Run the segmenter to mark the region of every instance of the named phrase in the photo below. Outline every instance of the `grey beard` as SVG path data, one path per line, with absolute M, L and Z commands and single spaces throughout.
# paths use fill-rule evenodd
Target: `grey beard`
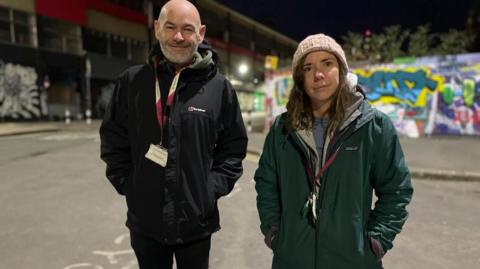
M 199 45 L 199 43 L 196 44 L 193 49 L 187 57 L 187 55 L 183 56 L 185 55 L 179 56 L 183 58 L 179 59 L 177 58 L 179 57 L 174 56 L 169 53 L 168 48 L 165 48 L 162 43 L 163 42 L 159 42 L 161 50 L 165 58 L 170 62 L 174 64 L 183 64 L 189 61 L 194 57 L 195 53 L 198 49 Z

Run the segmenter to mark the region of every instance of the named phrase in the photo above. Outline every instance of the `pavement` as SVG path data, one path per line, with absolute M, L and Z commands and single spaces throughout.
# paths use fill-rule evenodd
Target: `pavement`
M 406 162 L 412 174 L 413 178 L 420 179 L 452 180 L 473 181 L 480 181 L 480 137 L 460 136 L 438 136 L 434 137 L 410 138 L 401 137 L 400 141 L 405 155 Z M 84 121 L 73 121 L 69 124 L 62 122 L 38 122 L 0 123 L 0 137 L 43 132 L 51 132 L 70 131 L 74 132 L 98 130 L 101 120 L 93 120 L 91 124 L 88 124 Z M 266 134 L 259 132 L 249 133 L 248 153 L 258 156 L 261 155 Z
M 19 135 L 35 133 L 49 132 L 70 131 L 89 131 L 93 130 L 98 129 L 101 123 L 101 120 L 94 120 L 89 124 L 87 124 L 86 121 L 71 121 L 68 125 L 64 122 L 60 121 L 55 122 L 51 121 L 45 122 L 0 122 L 0 137 L 7 136 Z
M 475 181 L 480 181 L 480 137 L 454 136 L 445 137 L 433 137 L 411 138 L 401 137 L 400 142 L 405 155 L 406 162 L 409 168 L 413 178 L 420 179 L 452 180 Z M 266 134 L 262 133 L 250 133 L 248 151 L 252 154 L 261 154 Z

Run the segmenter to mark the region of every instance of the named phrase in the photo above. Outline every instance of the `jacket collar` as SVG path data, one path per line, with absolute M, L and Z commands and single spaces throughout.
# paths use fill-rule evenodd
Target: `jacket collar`
M 365 98 L 364 92 L 362 86 L 356 85 L 352 90 L 352 97 L 346 110 L 345 116 L 343 121 L 339 128 L 333 137 L 327 137 L 325 142 L 330 141 L 335 144 L 340 136 L 344 139 L 374 118 L 374 108 L 369 104 Z M 317 169 L 321 165 L 320 163 L 322 159 L 321 156 L 327 157 L 327 151 L 329 147 L 324 147 L 325 152 L 317 152 L 314 138 L 312 130 L 290 130 L 285 124 L 284 127 L 287 137 L 291 135 L 293 139 L 303 150 L 305 156 L 309 160 L 315 160 Z M 282 123 L 286 119 L 286 113 L 282 117 Z

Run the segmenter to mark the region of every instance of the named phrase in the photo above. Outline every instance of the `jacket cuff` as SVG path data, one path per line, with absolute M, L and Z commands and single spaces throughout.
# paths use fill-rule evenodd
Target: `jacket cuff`
M 385 252 L 379 240 L 376 238 L 370 235 L 368 237 L 370 245 L 371 248 L 376 257 L 378 262 L 380 262 L 385 254 Z
M 270 228 L 265 235 L 264 240 L 265 243 L 271 250 L 272 246 L 271 247 L 273 239 L 275 237 L 278 231 L 278 227 L 276 226 L 271 226 Z

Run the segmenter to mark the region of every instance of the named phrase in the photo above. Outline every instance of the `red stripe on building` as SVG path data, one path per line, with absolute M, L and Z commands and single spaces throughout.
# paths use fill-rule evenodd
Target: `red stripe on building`
M 86 0 L 64 1 L 66 0 L 36 0 L 35 5 L 36 13 L 42 15 L 77 24 L 85 25 L 86 19 Z
M 230 52 L 237 54 L 246 56 L 251 58 L 255 58 L 257 60 L 263 61 L 265 58 L 265 56 L 244 48 L 238 45 L 230 43 L 230 49 L 229 47 Z M 219 39 L 210 37 L 206 37 L 205 39 L 207 40 L 212 47 L 217 49 L 228 50 L 228 44 Z
M 131 10 L 127 8 L 107 2 L 103 0 L 86 0 L 87 4 L 87 8 L 95 9 L 96 10 L 115 16 L 132 22 L 136 22 L 145 25 L 147 24 L 147 16 L 142 13 L 137 11 Z
M 75 0 L 71 1 L 61 0 L 36 0 L 36 11 L 38 14 L 81 25 L 85 25 L 86 21 L 86 13 L 87 9 L 92 9 L 120 18 L 129 21 L 139 23 L 145 25 L 147 24 L 147 16 L 140 12 L 107 2 L 104 0 Z

